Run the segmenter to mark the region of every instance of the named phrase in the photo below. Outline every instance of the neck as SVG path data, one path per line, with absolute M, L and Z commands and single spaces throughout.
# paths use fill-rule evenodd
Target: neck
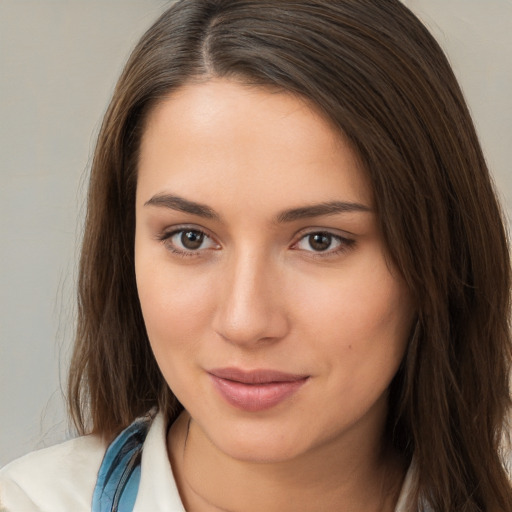
M 184 412 L 174 424 L 169 433 L 168 443 L 169 455 L 182 500 L 188 512 L 261 512 L 275 512 L 325 510 L 343 510 L 347 512 L 393 512 L 396 503 L 405 471 L 403 461 L 391 449 L 382 449 L 381 435 L 372 441 L 358 432 L 349 433 L 292 460 L 268 463 L 236 460 L 223 453 L 215 447 L 197 424 Z

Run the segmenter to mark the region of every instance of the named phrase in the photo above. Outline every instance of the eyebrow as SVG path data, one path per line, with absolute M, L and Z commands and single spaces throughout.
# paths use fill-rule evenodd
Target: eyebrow
M 164 207 L 175 210 L 213 220 L 220 220 L 220 216 L 211 208 L 206 205 L 185 199 L 176 195 L 168 194 L 159 194 L 154 196 L 145 203 L 144 206 L 150 206 L 148 205 Z
M 276 218 L 277 223 L 286 223 L 308 218 L 344 213 L 359 212 L 371 212 L 371 209 L 367 206 L 359 203 L 339 201 L 330 201 L 303 207 L 286 210 L 278 214 Z
M 285 210 L 276 215 L 274 222 L 279 224 L 292 222 L 303 219 L 342 213 L 363 212 L 371 212 L 372 210 L 368 206 L 355 202 L 335 201 L 331 201 Z M 179 196 L 171 194 L 157 194 L 147 201 L 143 206 L 157 206 L 179 211 L 212 220 L 221 221 L 221 216 L 208 206 L 204 204 L 188 200 Z

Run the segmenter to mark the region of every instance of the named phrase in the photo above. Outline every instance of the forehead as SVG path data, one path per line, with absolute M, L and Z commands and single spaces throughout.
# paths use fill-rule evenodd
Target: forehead
M 280 203 L 286 200 L 302 203 L 342 199 L 356 200 L 370 205 L 372 201 L 369 183 L 356 154 L 342 135 L 306 101 L 286 92 L 278 92 L 258 87 L 252 87 L 228 80 L 219 79 L 182 87 L 156 106 L 149 116 L 142 139 L 139 162 L 138 195 L 143 196 L 170 191 L 186 195 L 192 193 L 196 199 L 206 201 L 215 193 L 217 200 L 235 194 L 247 205 L 258 202 L 257 198 L 275 199 Z

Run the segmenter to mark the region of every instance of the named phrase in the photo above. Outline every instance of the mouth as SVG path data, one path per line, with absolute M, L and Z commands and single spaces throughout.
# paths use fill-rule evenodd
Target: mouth
M 208 371 L 209 376 L 215 388 L 226 402 L 232 406 L 250 412 L 262 411 L 276 406 L 296 393 L 309 379 L 309 375 L 300 375 L 271 370 L 262 369 L 246 371 L 235 368 L 221 368 Z

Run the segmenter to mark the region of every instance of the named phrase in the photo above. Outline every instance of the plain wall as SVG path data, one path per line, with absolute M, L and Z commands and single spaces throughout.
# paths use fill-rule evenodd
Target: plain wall
M 28 451 L 63 439 L 67 429 L 61 390 L 65 385 L 65 374 L 73 333 L 74 313 L 74 284 L 88 169 L 96 135 L 117 78 L 134 44 L 164 8 L 164 0 L 0 0 L 0 253 L 0 465 Z
M 169 2 L 161 0 L 0 0 L 0 265 L 0 465 L 30 450 L 60 441 L 68 435 L 62 396 L 74 325 L 74 285 L 88 166 L 100 121 L 124 62 L 137 39 Z M 493 171 L 508 218 L 512 217 L 512 48 L 512 0 L 406 0 L 407 4 L 420 16 L 446 50 L 464 90 L 475 120 L 490 167 Z

